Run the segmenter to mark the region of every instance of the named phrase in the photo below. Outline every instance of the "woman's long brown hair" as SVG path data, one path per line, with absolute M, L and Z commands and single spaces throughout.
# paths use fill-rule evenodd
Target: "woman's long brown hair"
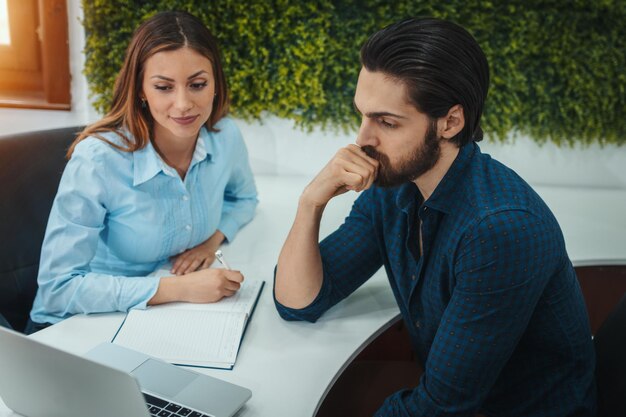
M 78 136 L 69 148 L 66 156 L 69 160 L 77 143 L 90 136 L 94 136 L 123 151 L 130 152 L 144 148 L 152 135 L 154 122 L 148 108 L 142 107 L 141 96 L 144 68 L 147 59 L 159 52 L 176 50 L 184 47 L 188 47 L 210 60 L 215 78 L 215 96 L 211 115 L 205 126 L 212 131 L 216 131 L 215 124 L 228 113 L 229 101 L 226 81 L 221 63 L 219 47 L 216 40 L 206 26 L 196 17 L 186 12 L 176 11 L 160 12 L 142 23 L 136 30 L 128 47 L 123 65 L 115 83 L 110 110 L 102 119 L 86 127 Z M 123 145 L 114 144 L 100 134 L 113 131 L 121 138 Z

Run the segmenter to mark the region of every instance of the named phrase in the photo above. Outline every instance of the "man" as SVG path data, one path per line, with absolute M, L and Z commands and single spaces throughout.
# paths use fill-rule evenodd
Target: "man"
M 592 416 L 595 412 L 595 397 L 593 347 L 584 301 L 557 222 L 540 197 L 516 173 L 482 153 L 475 142 L 483 138 L 480 121 L 489 81 L 488 65 L 483 52 L 468 32 L 452 23 L 434 19 L 407 19 L 377 32 L 361 49 L 362 66 L 354 100 L 355 109 L 363 115 L 356 144 L 342 148 L 305 189 L 300 198 L 296 218 L 279 257 L 275 282 L 275 300 L 283 319 L 312 321 L 364 283 L 383 264 L 417 355 L 425 367 L 418 387 L 397 392 L 385 400 L 376 416 L 474 416 L 477 412 L 489 416 Z M 318 230 L 324 208 L 330 199 L 349 190 L 362 191 L 344 224 L 318 245 Z

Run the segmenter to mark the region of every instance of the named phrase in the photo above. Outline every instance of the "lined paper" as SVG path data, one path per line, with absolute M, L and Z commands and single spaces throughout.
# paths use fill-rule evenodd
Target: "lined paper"
M 174 364 L 231 369 L 235 362 L 246 323 L 253 309 L 264 281 L 247 281 L 234 296 L 209 304 L 173 303 L 150 307 L 144 310 L 131 310 L 114 338 L 113 343 L 159 358 Z

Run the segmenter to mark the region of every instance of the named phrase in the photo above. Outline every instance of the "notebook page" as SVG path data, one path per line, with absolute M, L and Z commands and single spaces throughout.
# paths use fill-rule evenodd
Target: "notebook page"
M 231 368 L 235 361 L 246 318 L 244 313 L 212 312 L 197 310 L 171 309 L 149 309 L 147 310 L 131 310 L 115 338 L 114 343 L 148 354 L 172 363 L 183 364 L 213 366 L 217 363 L 223 363 L 225 368 Z

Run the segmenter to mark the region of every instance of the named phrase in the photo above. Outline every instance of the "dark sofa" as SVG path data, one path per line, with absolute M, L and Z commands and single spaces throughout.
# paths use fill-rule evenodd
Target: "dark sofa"
M 41 248 L 50 209 L 66 162 L 65 155 L 67 149 L 82 127 L 66 128 L 0 136 L 0 283 L 0 324 L 8 322 L 15 330 L 23 332 L 37 287 L 37 275 Z

